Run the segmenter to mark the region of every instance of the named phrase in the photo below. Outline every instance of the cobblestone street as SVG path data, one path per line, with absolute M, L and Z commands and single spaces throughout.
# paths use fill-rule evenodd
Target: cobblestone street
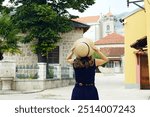
M 124 83 L 124 75 L 122 74 L 107 75 L 103 75 L 99 74 L 100 75 L 96 75 L 96 86 L 98 90 L 99 94 L 101 100 L 148 100 L 150 95 L 150 90 L 131 89 L 126 89 Z M 3 100 L 9 99 L 10 100 L 18 100 L 22 99 L 25 100 L 40 99 L 57 100 L 70 100 L 72 90 L 74 86 L 66 86 L 68 87 L 63 87 L 59 88 L 44 90 L 45 91 L 26 92 L 20 93 L 22 92 L 13 91 L 5 92 L 5 93 L 1 91 L 0 94 L 0 99 Z

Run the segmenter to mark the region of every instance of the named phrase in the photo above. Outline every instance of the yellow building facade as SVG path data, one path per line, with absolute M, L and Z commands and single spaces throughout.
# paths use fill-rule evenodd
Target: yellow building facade
M 138 59 L 136 52 L 140 51 L 134 48 L 130 48 L 132 47 L 130 46 L 139 40 L 144 38 L 147 39 L 146 52 L 148 56 L 147 61 L 148 59 L 148 66 L 150 66 L 150 54 L 147 53 L 150 53 L 150 0 L 144 0 L 144 5 L 145 11 L 144 9 L 140 9 L 129 15 L 125 18 L 124 17 L 124 22 L 125 40 L 125 64 L 124 68 L 125 72 L 125 83 L 127 88 L 136 88 L 140 87 L 141 80 L 140 77 L 141 77 L 140 73 L 139 73 L 141 69 L 138 64 L 138 61 L 143 59 Z M 149 73 L 148 73 L 150 77 L 150 69 L 148 69 Z
M 145 10 L 146 10 L 146 35 L 147 35 L 147 44 L 148 46 L 147 47 L 148 48 L 148 65 L 149 65 L 149 76 L 150 76 L 150 0 L 144 0 L 144 4 L 145 4 Z M 150 78 L 149 79 L 150 79 Z M 149 81 L 150 81 L 150 80 Z

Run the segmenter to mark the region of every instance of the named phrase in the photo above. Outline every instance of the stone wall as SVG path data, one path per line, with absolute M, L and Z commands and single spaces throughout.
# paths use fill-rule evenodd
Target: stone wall
M 46 63 L 38 63 L 39 67 L 38 72 L 39 78 L 37 79 L 23 79 L 13 78 L 13 75 L 12 78 L 8 83 L 8 79 L 6 77 L 5 79 L 1 77 L 0 78 L 0 90 L 6 90 L 7 87 L 7 90 L 25 91 L 26 91 L 43 90 L 52 88 L 56 88 L 66 86 L 73 84 L 74 84 L 75 80 L 73 78 L 73 72 L 71 68 L 73 67 L 69 67 L 69 71 L 67 76 L 64 77 L 66 78 L 61 78 L 61 71 L 60 67 L 61 67 L 60 65 L 55 68 L 57 68 L 56 71 L 56 77 L 55 77 L 52 79 L 46 79 Z
M 18 79 L 14 81 L 12 85 L 12 89 L 18 91 L 29 91 L 42 90 L 54 88 L 65 87 L 63 86 L 73 85 L 75 81 L 73 80 L 75 79 L 66 78 L 68 79 L 60 79 L 62 80 L 58 79 L 48 80 L 49 79 L 45 80 L 41 80 L 29 79 Z M 0 82 L 0 91 L 1 89 L 1 80 Z
M 21 49 L 22 53 L 21 54 L 17 54 L 13 55 L 9 53 L 5 53 L 4 56 L 4 60 L 11 60 L 15 61 L 17 66 L 20 67 L 25 67 L 29 66 L 33 65 L 31 66 L 36 66 L 37 62 L 38 64 L 38 59 L 37 55 L 32 52 L 31 49 L 31 43 L 29 44 L 20 44 Z M 58 43 L 59 49 L 60 47 L 59 54 L 60 54 L 59 61 L 62 66 L 66 66 L 67 63 L 66 63 L 65 59 L 74 42 L 78 39 L 82 37 L 83 37 L 83 29 L 80 29 L 78 28 L 76 29 L 64 34 L 62 34 L 62 38 L 60 42 Z
M 16 65 L 22 65 L 26 66 L 29 65 L 33 65 L 37 64 L 38 60 L 36 53 L 35 55 L 31 50 L 31 46 L 30 48 L 31 44 L 19 44 L 20 48 L 20 50 L 23 52 L 21 54 L 17 54 L 13 55 L 9 53 L 5 53 L 4 56 L 4 60 L 12 60 L 16 62 Z
M 60 52 L 60 58 L 59 59 L 61 66 L 67 66 L 68 64 L 67 62 L 66 64 L 66 59 L 67 55 L 69 52 L 75 41 L 80 38 L 83 37 L 83 29 L 78 29 L 74 30 L 68 33 L 63 34 L 62 37 L 63 39 L 59 42 Z

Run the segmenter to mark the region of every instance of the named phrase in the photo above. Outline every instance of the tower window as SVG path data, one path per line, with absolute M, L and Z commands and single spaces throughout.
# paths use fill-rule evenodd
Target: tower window
M 106 31 L 110 31 L 110 25 L 107 25 L 106 29 L 108 30 Z

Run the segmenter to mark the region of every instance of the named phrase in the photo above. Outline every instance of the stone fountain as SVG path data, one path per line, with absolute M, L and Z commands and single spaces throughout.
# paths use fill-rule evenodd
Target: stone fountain
M 16 63 L 13 61 L 7 61 L 5 60 L 3 61 L 4 60 L 0 61 L 0 78 L 1 86 L 1 90 L 12 90 L 12 86 L 14 78 L 15 78 L 16 72 Z

